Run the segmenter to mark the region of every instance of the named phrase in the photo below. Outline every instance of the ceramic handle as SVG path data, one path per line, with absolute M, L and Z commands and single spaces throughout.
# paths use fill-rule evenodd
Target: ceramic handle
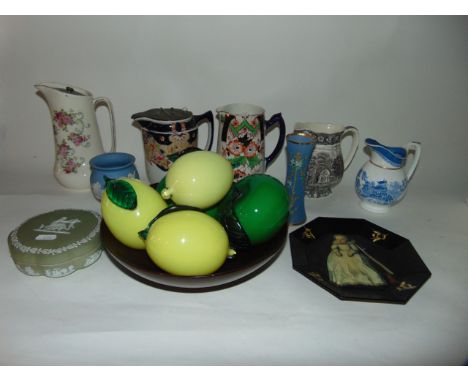
M 213 115 L 211 111 L 207 111 L 206 113 L 192 117 L 194 118 L 195 126 L 198 126 L 199 124 L 206 123 L 208 124 L 208 133 L 207 142 L 204 149 L 206 151 L 210 151 L 212 146 L 213 140 L 213 132 L 214 120 Z
M 109 114 L 111 133 L 111 147 L 109 151 L 111 152 L 115 152 L 116 148 L 116 142 L 115 127 L 113 109 L 111 102 L 107 97 L 98 97 L 93 99 L 94 107 L 97 108 L 99 104 L 105 104 L 108 110 Z
M 227 142 L 227 136 L 231 122 L 234 118 L 235 120 L 235 115 L 229 114 L 218 114 L 219 120 L 220 120 L 220 124 L 221 132 L 220 130 L 221 137 L 220 141 L 223 142 Z
M 285 141 L 285 134 L 286 130 L 285 123 L 280 112 L 272 116 L 266 123 L 266 133 L 265 135 L 269 133 L 276 125 L 279 129 L 279 137 L 276 145 L 273 151 L 266 159 L 266 169 L 280 153 Z
M 358 129 L 352 126 L 346 126 L 344 130 L 344 131 L 342 135 L 343 138 L 345 134 L 351 134 L 352 140 L 352 144 L 347 156 L 344 161 L 344 169 L 345 171 L 350 164 L 358 148 L 359 142 L 359 134 Z
M 413 162 L 409 166 L 406 172 L 406 176 L 408 181 L 410 181 L 417 166 L 418 165 L 421 152 L 421 144 L 417 142 L 411 142 L 407 144 L 407 152 L 412 151 L 414 152 Z

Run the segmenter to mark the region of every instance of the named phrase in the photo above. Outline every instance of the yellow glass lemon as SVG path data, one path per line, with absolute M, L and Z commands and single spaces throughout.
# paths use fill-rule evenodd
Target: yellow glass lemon
M 235 253 L 229 249 L 229 240 L 226 232 L 220 223 L 208 215 L 202 212 L 188 210 L 172 212 L 160 217 L 151 225 L 146 238 L 146 250 L 150 258 L 158 267 L 171 274 L 181 276 L 200 276 L 212 274 L 223 265 L 227 257 Z
M 214 205 L 220 201 L 228 192 L 233 182 L 233 171 L 230 162 L 219 154 L 208 151 L 196 151 L 184 155 L 178 158 L 169 169 L 166 176 L 166 186 L 161 192 L 163 199 L 171 199 L 178 205 L 185 205 L 205 209 Z
M 167 204 L 156 190 L 140 180 L 128 178 L 122 178 L 117 180 L 111 180 L 107 182 L 106 189 L 102 194 L 101 205 L 101 211 L 103 219 L 111 232 L 116 239 L 127 246 L 136 249 L 145 249 L 145 241 L 138 235 L 139 231 L 143 230 L 156 215 L 162 210 L 167 207 Z

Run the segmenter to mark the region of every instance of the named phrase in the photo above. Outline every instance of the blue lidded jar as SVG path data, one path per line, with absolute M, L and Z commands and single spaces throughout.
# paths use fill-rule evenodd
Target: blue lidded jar
M 105 188 L 106 178 L 115 179 L 125 177 L 139 179 L 139 174 L 135 166 L 135 157 L 130 154 L 122 152 L 111 152 L 98 155 L 90 160 L 91 173 L 90 180 L 91 189 L 95 198 L 101 201 L 101 194 Z

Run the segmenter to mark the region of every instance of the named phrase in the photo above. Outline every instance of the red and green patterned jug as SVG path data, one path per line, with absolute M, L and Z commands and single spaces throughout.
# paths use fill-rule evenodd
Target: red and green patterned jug
M 237 103 L 227 105 L 217 108 L 217 115 L 219 122 L 218 144 L 217 149 L 218 153 L 230 161 L 234 172 L 234 181 L 238 181 L 246 176 L 259 173 L 264 173 L 280 153 L 285 140 L 285 123 L 280 113 L 274 114 L 269 120 L 265 120 L 265 109 L 255 105 Z M 265 153 L 265 136 L 276 127 L 279 127 L 279 137 L 273 150 L 268 157 Z

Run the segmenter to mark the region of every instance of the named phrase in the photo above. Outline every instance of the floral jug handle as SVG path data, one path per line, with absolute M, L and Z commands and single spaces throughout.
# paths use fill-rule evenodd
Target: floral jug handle
M 101 104 L 105 104 L 108 110 L 109 114 L 111 133 L 111 147 L 109 151 L 110 152 L 115 152 L 116 148 L 116 144 L 115 125 L 114 120 L 113 109 L 111 101 L 106 97 L 98 97 L 93 99 L 93 103 L 95 108 L 96 108 Z
M 417 142 L 409 142 L 406 147 L 407 153 L 413 150 L 414 154 L 413 161 L 406 171 L 406 176 L 408 181 L 410 181 L 419 162 L 419 160 L 421 152 L 421 144 Z

